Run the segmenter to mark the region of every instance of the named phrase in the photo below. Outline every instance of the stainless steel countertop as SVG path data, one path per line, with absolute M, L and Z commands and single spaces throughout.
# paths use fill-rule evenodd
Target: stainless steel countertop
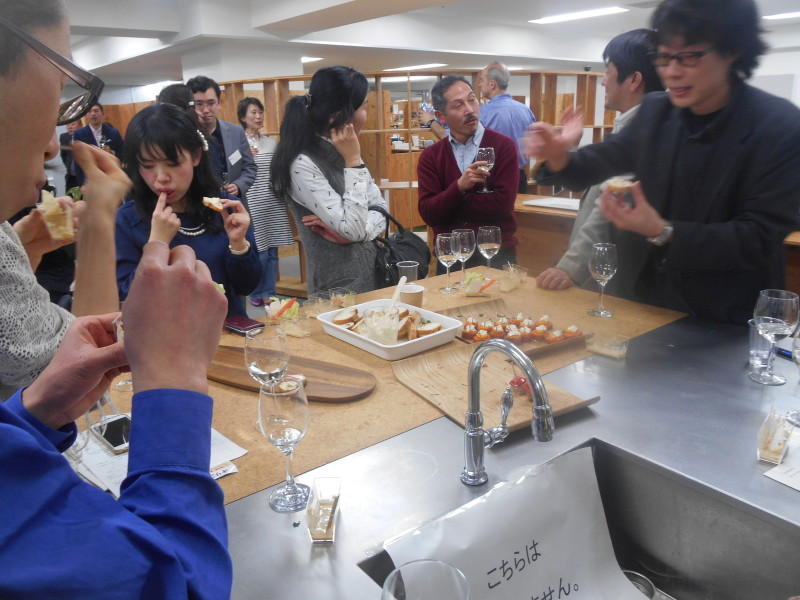
M 534 442 L 528 429 L 513 433 L 503 444 L 485 452 L 489 483 L 474 489 L 458 480 L 463 464 L 463 428 L 444 417 L 302 475 L 297 480 L 310 484 L 314 477 L 335 476 L 343 478 L 335 545 L 315 546 L 310 543 L 304 512 L 281 516 L 267 506 L 268 489 L 227 506 L 234 571 L 233 599 L 278 598 L 326 599 L 379 598 L 380 588 L 356 565 L 384 540 L 453 509 L 484 493 L 521 465 L 542 463 L 595 437 L 717 490 L 745 510 L 752 505 L 779 524 L 800 527 L 800 493 L 762 475 L 770 466 L 756 461 L 756 434 L 773 401 L 779 413 L 800 407 L 800 376 L 794 363 L 776 356 L 776 370 L 789 378 L 786 386 L 763 387 L 747 379 L 748 329 L 686 318 L 631 340 L 626 359 L 620 361 L 596 355 L 550 374 L 545 379 L 581 397 L 602 396 L 599 404 L 556 419 L 555 439 L 547 443 Z

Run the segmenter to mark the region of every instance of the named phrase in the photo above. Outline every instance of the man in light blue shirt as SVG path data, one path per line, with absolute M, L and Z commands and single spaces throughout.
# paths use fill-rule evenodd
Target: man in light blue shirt
M 480 121 L 486 127 L 502 133 L 516 142 L 518 150 L 518 163 L 520 170 L 520 175 L 518 193 L 527 193 L 528 189 L 527 176 L 523 168 L 528 164 L 528 158 L 522 151 L 519 145 L 519 141 L 535 118 L 529 107 L 513 99 L 507 91 L 510 79 L 510 73 L 503 63 L 493 62 L 488 65 L 482 70 L 479 80 L 479 88 L 482 96 L 488 98 L 489 102 L 480 108 Z

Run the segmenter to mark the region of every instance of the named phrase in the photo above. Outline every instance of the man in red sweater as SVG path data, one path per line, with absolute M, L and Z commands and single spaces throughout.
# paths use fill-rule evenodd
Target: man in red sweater
M 500 252 L 491 260 L 494 266 L 516 261 L 517 227 L 514 208 L 519 180 L 516 143 L 509 138 L 480 124 L 478 101 L 469 82 L 463 76 L 446 76 L 436 83 L 431 93 L 435 116 L 449 128 L 449 135 L 423 151 L 418 162 L 419 211 L 423 219 L 433 230 L 434 235 L 462 228 L 471 228 L 477 232 L 480 226 L 493 225 L 501 228 L 502 240 Z M 479 147 L 493 147 L 495 155 L 495 163 L 490 173 L 480 170 L 487 162 L 474 160 Z M 476 252 L 466 264 L 467 267 L 485 264 L 485 260 Z M 485 181 L 491 193 L 478 193 L 484 186 Z M 436 273 L 444 273 L 444 268 L 439 265 Z

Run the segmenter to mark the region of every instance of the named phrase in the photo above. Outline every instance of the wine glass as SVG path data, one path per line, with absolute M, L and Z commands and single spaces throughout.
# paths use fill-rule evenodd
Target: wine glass
M 289 346 L 285 330 L 279 327 L 266 327 L 248 331 L 245 340 L 245 364 L 249 373 L 262 387 L 266 386 L 271 388 L 284 377 L 288 366 L 290 357 Z
M 478 248 L 480 252 L 487 260 L 487 268 L 491 268 L 491 259 L 499 252 L 501 241 L 501 231 L 499 227 L 495 226 L 481 226 L 478 231 L 477 242 Z
M 597 307 L 587 311 L 589 315 L 604 318 L 608 318 L 613 316 L 612 312 L 604 308 L 603 304 L 604 288 L 608 281 L 613 277 L 617 270 L 617 253 L 615 244 L 607 243 L 594 243 L 589 261 L 589 270 L 592 276 L 598 283 L 600 287 L 599 294 L 599 303 Z
M 455 566 L 443 561 L 432 559 L 421 559 L 412 561 L 399 566 L 388 575 L 383 585 L 381 600 L 428 600 L 432 599 L 441 600 L 467 600 L 471 598 L 470 586 L 463 572 Z
M 495 162 L 495 153 L 493 147 L 482 147 L 478 149 L 475 161 L 486 161 L 487 165 L 478 167 L 481 171 L 485 172 L 488 176 L 484 180 L 483 185 L 483 189 L 478 191 L 477 193 L 491 193 L 487 186 L 489 173 L 493 167 Z
M 120 392 L 133 392 L 132 379 L 128 376 L 122 379 L 115 384 L 115 389 Z M 121 314 L 113 320 L 112 324 L 115 328 L 115 333 L 117 341 L 124 340 L 124 330 L 122 316 Z
M 450 267 L 457 261 L 457 257 L 455 249 L 457 242 L 457 235 L 449 233 L 437 234 L 435 245 L 436 255 L 441 264 L 447 268 L 447 281 L 446 285 L 438 290 L 441 294 L 452 294 L 457 292 L 456 288 L 450 285 Z
M 466 285 L 465 268 L 465 263 L 471 258 L 475 251 L 476 247 L 475 231 L 471 229 L 456 229 L 452 233 L 458 238 L 455 243 L 456 257 L 461 262 L 462 268 L 461 282 L 457 285 L 462 286 Z
M 784 290 L 768 289 L 761 291 L 754 310 L 753 319 L 760 334 L 771 342 L 766 367 L 763 371 L 749 373 L 749 378 L 754 381 L 766 385 L 782 385 L 786 382 L 786 378 L 773 372 L 773 364 L 776 342 L 792 334 L 796 327 L 800 316 L 800 307 L 797 294 Z
M 800 331 L 794 335 L 792 349 L 792 355 L 795 363 L 800 367 Z M 800 427 L 800 408 L 787 412 L 785 416 L 786 420 L 796 427 Z
M 269 506 L 277 512 L 296 512 L 306 508 L 310 490 L 308 485 L 295 483 L 292 470 L 293 447 L 302 440 L 307 430 L 310 418 L 307 398 L 301 380 L 292 376 L 286 376 L 277 385 L 261 387 L 258 406 L 259 428 L 266 440 L 280 450 L 285 457 L 286 482 L 271 493 L 269 497 Z

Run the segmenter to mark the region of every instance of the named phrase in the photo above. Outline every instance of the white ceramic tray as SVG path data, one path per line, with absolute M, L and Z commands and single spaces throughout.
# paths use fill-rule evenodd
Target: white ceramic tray
M 442 329 L 435 333 L 410 341 L 401 341 L 394 345 L 384 345 L 333 323 L 333 318 L 341 309 L 323 313 L 317 317 L 326 333 L 386 360 L 398 360 L 447 343 L 454 339 L 459 332 L 463 324 L 459 320 L 430 311 L 398 302 L 396 306 L 405 306 L 420 313 L 424 320 L 442 323 Z M 363 314 L 370 309 L 376 307 L 387 307 L 390 301 L 386 299 L 380 299 L 356 305 L 359 314 Z

